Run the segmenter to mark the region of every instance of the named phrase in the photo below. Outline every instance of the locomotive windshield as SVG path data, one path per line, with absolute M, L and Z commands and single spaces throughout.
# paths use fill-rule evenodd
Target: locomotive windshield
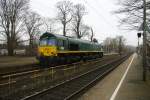
M 47 41 L 48 43 L 48 45 L 55 45 L 56 43 L 55 39 L 51 39 Z
M 53 46 L 57 44 L 56 43 L 55 39 L 43 39 L 41 40 L 40 41 L 40 45 L 43 46 L 48 45 L 52 46 L 53 44 Z
M 45 38 L 44 40 L 40 40 L 40 45 L 42 46 L 47 45 L 47 40 Z

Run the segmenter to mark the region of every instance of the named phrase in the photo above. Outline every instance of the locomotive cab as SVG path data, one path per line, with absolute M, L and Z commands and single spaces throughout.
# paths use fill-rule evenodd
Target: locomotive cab
M 46 66 L 44 65 L 48 65 L 53 62 L 54 59 L 57 55 L 57 39 L 53 34 L 47 33 L 45 33 L 40 37 L 38 49 L 37 58 L 39 60 L 40 64 Z
M 41 57 L 48 57 L 57 56 L 57 41 L 56 37 L 52 34 L 45 32 L 47 33 L 45 33 L 40 37 L 38 49 L 38 56 Z

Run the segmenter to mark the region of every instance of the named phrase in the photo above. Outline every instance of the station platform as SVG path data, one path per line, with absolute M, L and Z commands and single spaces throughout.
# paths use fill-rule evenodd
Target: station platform
M 142 79 L 142 61 L 141 57 L 136 54 L 133 54 L 132 56 L 119 66 L 108 75 L 102 80 L 95 85 L 95 86 L 90 89 L 84 94 L 78 99 L 80 100 L 150 100 L 150 71 L 149 73 L 148 71 L 147 80 L 145 83 Z
M 17 56 L 12 56 L 14 57 L 8 56 L 0 56 L 0 69 L 3 68 L 9 67 L 20 66 L 26 65 L 33 64 L 38 62 L 35 57 L 31 57 Z

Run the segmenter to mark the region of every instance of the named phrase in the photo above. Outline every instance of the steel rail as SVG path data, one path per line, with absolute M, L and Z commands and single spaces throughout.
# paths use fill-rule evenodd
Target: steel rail
M 125 60 L 130 56 L 129 55 L 122 57 L 116 60 L 113 60 L 110 64 L 110 62 L 101 66 L 96 66 L 98 67 L 85 73 L 70 79 L 70 80 L 65 81 L 52 87 L 48 88 L 29 96 L 25 96 L 27 97 L 20 99 L 23 100 L 37 100 L 43 98 L 41 99 L 47 100 L 51 99 L 52 100 L 68 100 L 75 97 L 77 95 L 81 93 L 81 91 L 85 90 L 94 83 L 98 80 L 102 78 L 114 69 Z
M 83 65 L 87 65 L 91 63 L 91 62 L 94 63 L 101 62 L 108 59 L 109 58 L 113 57 L 114 56 L 109 56 L 106 58 L 102 58 L 104 59 L 100 58 L 94 59 L 86 61 L 86 63 L 84 62 L 78 62 L 70 64 L 57 66 L 48 68 L 40 69 L 35 69 L 23 72 L 23 71 L 16 73 L 9 74 L 7 75 L 8 74 L 1 76 L 0 75 L 1 83 L 0 81 L 0 86 L 4 86 L 9 84 L 7 83 L 12 84 L 14 84 L 19 82 L 19 80 L 22 80 L 21 76 L 25 77 L 23 76 L 28 75 L 27 79 L 28 77 L 31 78 L 31 77 L 30 77 L 28 76 L 33 74 L 31 73 L 35 74 L 35 72 L 38 73 L 42 73 L 43 71 L 46 72 L 44 71 L 54 70 L 52 71 L 60 69 L 58 70 L 64 70 L 64 71 L 69 69 L 73 69 L 75 67 L 73 66 Z M 9 82 L 9 80 L 11 77 L 12 82 Z M 15 80 L 13 80 L 14 77 Z M 33 76 L 32 79 L 33 78 L 34 78 Z
M 84 64 L 83 63 L 82 61 L 78 62 L 77 62 L 69 64 L 59 65 L 52 67 L 44 68 L 40 68 L 40 66 L 36 64 L 32 65 L 25 65 L 28 66 L 36 67 L 29 70 L 15 71 L 13 72 L 0 74 L 0 79 L 11 77 L 14 77 L 23 75 L 32 73 L 37 72 L 41 72 L 39 71 L 46 70 L 44 71 L 52 69 L 57 69 L 71 66 L 80 64 Z M 96 62 L 100 60 L 105 60 L 102 58 L 98 58 L 96 59 L 88 60 L 85 62 L 89 62 L 87 63 L 95 61 Z
M 38 64 L 27 64 L 29 65 L 25 65 L 19 66 L 21 65 L 17 66 L 14 67 L 21 67 L 25 68 L 26 66 L 30 66 L 34 68 L 31 68 L 18 71 L 14 70 L 16 71 L 12 71 L 8 72 L 0 73 L 0 78 L 3 77 L 11 76 L 22 75 L 21 73 L 23 73 L 27 74 L 33 71 L 33 73 L 35 69 L 35 71 L 40 70 L 40 65 Z M 69 66 L 77 64 L 81 64 L 82 63 L 80 60 L 79 62 L 75 62 L 70 64 L 66 64 L 58 65 L 52 67 L 52 66 L 47 67 L 49 68 L 44 68 L 42 69 L 48 70 L 52 68 L 54 69 L 57 68 Z M 103 58 L 99 58 L 95 59 L 87 60 L 87 62 L 90 62 L 102 59 Z M 105 54 L 103 55 L 108 56 L 116 55 L 118 54 Z
M 0 79 L 3 78 L 7 77 L 12 76 L 22 75 L 34 72 L 37 72 L 39 70 L 40 72 L 40 65 L 38 64 L 27 64 L 29 65 L 25 65 L 19 66 L 21 65 L 17 66 L 14 67 L 20 67 L 25 68 L 26 66 L 30 66 L 34 68 L 31 68 L 18 71 L 14 70 L 16 71 L 4 72 L 6 73 L 0 73 Z M 80 61 L 78 62 L 76 62 L 69 64 L 56 65 L 52 67 L 52 66 L 47 67 L 49 68 L 42 68 L 45 70 L 53 69 L 63 67 L 74 65 L 83 63 Z M 99 58 L 95 59 L 87 60 L 87 62 L 91 62 L 95 60 L 95 61 L 103 58 Z M 108 56 L 116 55 L 118 54 L 105 54 L 103 55 Z

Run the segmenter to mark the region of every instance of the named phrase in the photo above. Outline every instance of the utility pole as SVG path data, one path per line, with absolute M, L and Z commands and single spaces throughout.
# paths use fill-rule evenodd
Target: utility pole
M 143 81 L 146 81 L 146 66 L 147 68 L 146 61 L 146 0 L 143 0 Z
M 139 36 L 138 38 L 138 49 L 139 47 Z
M 122 55 L 122 40 L 123 42 L 121 35 L 119 38 L 119 49 L 118 47 L 119 51 L 119 55 Z

